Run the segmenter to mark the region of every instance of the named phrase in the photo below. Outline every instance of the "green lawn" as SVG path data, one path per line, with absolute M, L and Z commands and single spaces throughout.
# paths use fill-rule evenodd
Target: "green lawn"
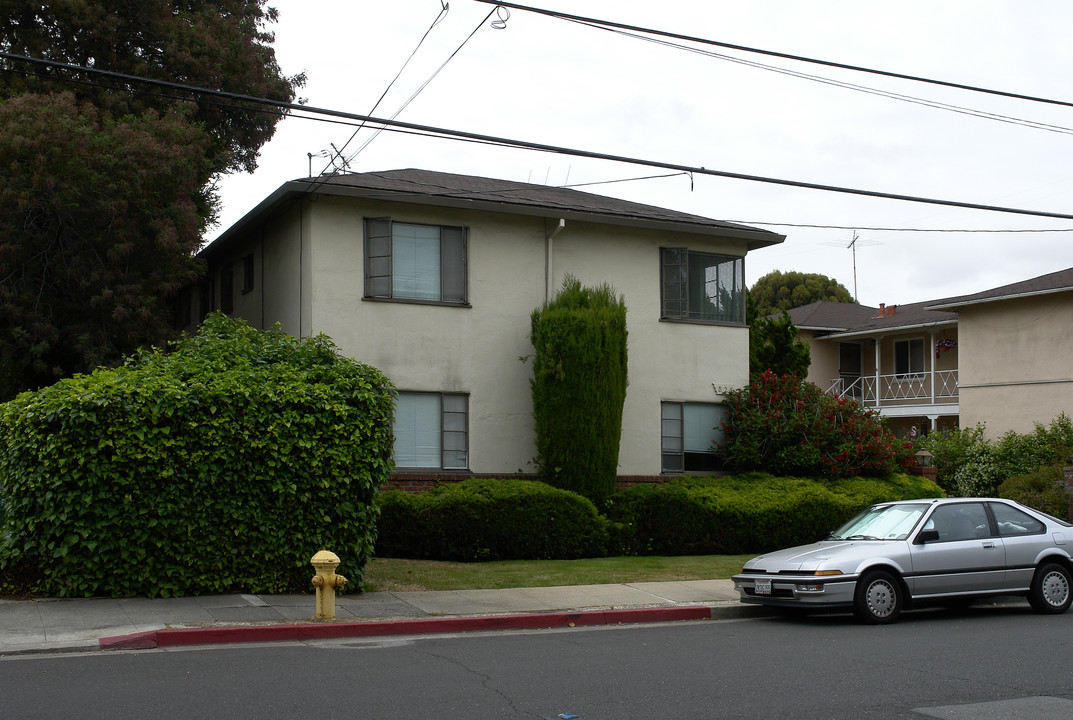
M 384 558 L 373 558 L 365 567 L 366 591 L 389 591 L 448 590 L 595 584 L 728 578 L 740 570 L 744 562 L 754 555 L 709 556 L 665 556 L 621 557 L 569 560 L 528 560 L 470 563 Z

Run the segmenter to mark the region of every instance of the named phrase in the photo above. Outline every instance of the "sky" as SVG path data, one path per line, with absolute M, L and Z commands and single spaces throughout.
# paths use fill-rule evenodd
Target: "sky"
M 684 49 L 516 9 L 507 12 L 474 0 L 269 0 L 280 12 L 274 46 L 283 74 L 308 76 L 299 96 L 312 106 L 414 123 L 613 155 L 791 181 L 1073 215 L 1073 107 L 1014 99 L 689 43 Z M 417 168 L 580 189 L 786 234 L 785 243 L 747 254 L 747 285 L 773 270 L 819 273 L 836 278 L 865 305 L 912 303 L 973 293 L 1073 266 L 1073 221 L 872 198 L 696 174 L 692 177 L 652 167 L 363 128 L 289 117 L 263 148 L 256 173 L 227 176 L 218 184 L 222 208 L 211 240 L 285 182 L 329 169 L 326 152 L 339 147 L 353 172 Z M 661 0 L 534 0 L 522 4 L 743 46 L 1071 103 L 1073 4 L 1062 0 L 830 0 Z

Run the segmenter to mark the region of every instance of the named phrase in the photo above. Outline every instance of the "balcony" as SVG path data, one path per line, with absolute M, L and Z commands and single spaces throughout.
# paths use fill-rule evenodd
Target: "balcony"
M 958 402 L 958 370 L 941 370 L 933 373 L 893 374 L 888 375 L 851 377 L 841 377 L 833 380 L 826 392 L 830 395 L 854 399 L 866 406 L 881 407 L 887 406 L 952 404 Z

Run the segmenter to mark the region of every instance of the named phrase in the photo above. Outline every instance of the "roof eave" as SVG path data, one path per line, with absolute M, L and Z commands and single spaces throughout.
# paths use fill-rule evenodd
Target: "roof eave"
M 568 207 L 560 208 L 547 205 L 527 205 L 476 199 L 444 196 L 431 197 L 424 195 L 418 197 L 411 193 L 374 188 L 321 184 L 314 187 L 312 192 L 310 180 L 293 180 L 284 184 L 204 248 L 202 254 L 210 248 L 226 246 L 233 237 L 293 197 L 315 194 L 357 198 L 374 198 L 378 200 L 441 207 L 472 209 L 536 217 L 552 217 L 585 222 L 597 222 L 624 227 L 634 227 L 673 232 L 684 232 L 709 236 L 745 240 L 750 251 L 782 243 L 786 236 L 771 232 L 709 224 L 645 218 L 632 215 L 577 210 Z
M 876 328 L 865 330 L 858 330 L 836 333 L 825 336 L 821 339 L 844 339 L 867 338 L 892 334 L 892 333 L 941 327 L 957 327 L 958 319 L 948 319 L 933 322 L 894 326 L 887 328 Z
M 949 302 L 927 306 L 926 309 L 931 310 L 951 310 L 972 305 L 976 305 L 1034 297 L 1051 294 L 1073 291 L 1073 286 L 1062 287 L 1016 293 L 992 297 L 980 298 Z

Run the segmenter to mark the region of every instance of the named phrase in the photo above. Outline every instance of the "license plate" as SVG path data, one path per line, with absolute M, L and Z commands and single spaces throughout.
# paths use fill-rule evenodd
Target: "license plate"
M 755 579 L 754 592 L 758 595 L 771 595 L 771 579 Z

